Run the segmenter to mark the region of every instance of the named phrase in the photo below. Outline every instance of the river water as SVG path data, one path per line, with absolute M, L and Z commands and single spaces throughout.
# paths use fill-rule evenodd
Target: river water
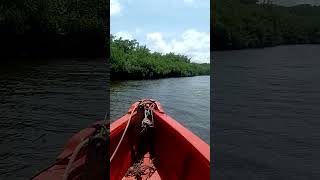
M 289 180 L 320 179 L 320 50 L 320 46 L 312 45 L 300 45 L 298 46 L 283 46 L 271 48 L 249 50 L 218 52 L 212 52 L 214 64 L 213 116 L 214 120 L 212 130 L 214 136 L 210 139 L 216 148 L 213 156 L 215 160 L 215 179 L 256 179 Z
M 8 64 L 4 63 L 1 64 L 0 83 L 1 100 L 0 117 L 0 179 L 8 180 L 13 179 L 24 180 L 29 178 L 35 174 L 38 170 L 44 168 L 54 161 L 55 157 L 61 152 L 66 141 L 76 132 L 92 123 L 98 119 L 103 119 L 107 103 L 107 68 L 104 60 L 63 59 L 57 60 L 50 61 L 37 61 L 27 62 L 21 61 Z
M 0 111 L 0 179 L 9 180 L 13 179 L 22 180 L 30 178 L 39 170 L 44 168 L 50 164 L 62 150 L 67 140 L 75 133 L 96 121 L 104 118 L 108 97 L 107 89 L 109 82 L 107 66 L 104 60 L 82 59 L 57 59 L 50 61 L 23 61 L 8 63 L 2 63 L 0 77 L 1 106 Z M 112 82 L 111 91 L 111 115 L 113 120 L 125 114 L 131 104 L 141 98 L 146 97 L 157 99 L 162 103 L 166 112 L 209 143 L 209 100 L 209 76 L 198 76 L 200 77 L 172 78 L 156 80 Z
M 111 100 L 110 109 L 111 120 L 115 120 L 124 115 L 133 103 L 142 98 L 150 98 L 159 101 L 168 115 L 172 117 L 208 143 L 210 143 L 210 76 L 197 76 L 195 77 L 170 78 L 155 80 L 146 80 L 124 81 L 113 82 L 111 88 L 111 92 L 110 96 Z

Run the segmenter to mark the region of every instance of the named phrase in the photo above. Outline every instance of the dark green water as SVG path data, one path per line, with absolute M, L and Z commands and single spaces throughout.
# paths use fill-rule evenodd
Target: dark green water
M 104 60 L 84 59 L 56 59 L 52 61 L 43 61 L 31 62 L 27 60 L 8 64 L 2 63 L 0 69 L 0 98 L 1 102 L 0 115 L 0 180 L 23 180 L 28 179 L 32 176 L 40 169 L 44 168 L 54 161 L 56 157 L 62 150 L 66 142 L 73 134 L 86 127 L 98 119 L 103 119 L 107 103 L 107 90 L 108 81 L 106 64 Z
M 320 97 L 320 45 L 297 45 L 295 46 L 282 46 L 270 48 L 234 51 L 212 52 L 213 61 L 215 61 L 214 70 L 214 89 L 213 100 L 214 110 L 213 115 L 214 123 L 212 143 L 216 145 L 215 153 L 211 156 L 215 158 L 214 168 L 216 179 L 221 179 L 295 180 L 315 180 L 320 179 Z

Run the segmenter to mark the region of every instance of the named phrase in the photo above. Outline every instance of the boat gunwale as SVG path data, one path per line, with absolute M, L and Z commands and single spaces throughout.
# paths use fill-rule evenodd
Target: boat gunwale
M 188 129 L 181 124 L 176 120 L 171 117 L 164 112 L 162 107 L 160 103 L 156 100 L 157 109 L 154 111 L 155 115 L 159 117 L 158 121 L 162 121 L 172 129 L 178 134 L 193 147 L 197 150 L 196 151 L 200 153 L 208 163 L 209 167 L 210 165 L 210 146 L 200 138 L 193 133 Z M 138 106 L 139 102 L 139 101 L 132 105 L 128 111 L 129 112 L 117 120 L 111 123 L 110 128 L 110 132 L 109 137 L 113 135 L 112 134 L 122 130 L 125 126 L 128 120 L 129 120 L 130 114 L 135 107 Z
M 164 113 L 160 113 L 156 111 L 154 112 L 157 115 L 155 116 L 159 116 L 161 120 L 161 121 L 165 122 L 166 125 L 170 126 L 170 128 L 174 129 L 176 133 L 183 137 L 184 140 L 188 142 L 191 146 L 191 147 L 195 148 L 197 152 L 198 152 L 203 156 L 206 161 L 208 161 L 208 165 L 210 166 L 210 146 L 206 143 L 199 137 L 197 136 L 188 129 L 181 124 L 179 122 L 168 115 Z

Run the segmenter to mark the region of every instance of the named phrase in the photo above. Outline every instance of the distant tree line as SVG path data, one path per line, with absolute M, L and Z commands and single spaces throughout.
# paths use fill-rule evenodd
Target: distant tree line
M 216 0 L 214 5 L 211 10 L 213 15 L 212 22 L 212 33 L 213 41 L 211 46 L 213 50 L 243 49 L 244 48 L 255 48 L 272 46 L 284 44 L 316 44 L 320 43 L 320 23 L 319 19 L 320 15 L 320 6 L 301 5 L 290 7 L 286 7 L 273 4 L 270 0 L 266 1 L 248 0 Z M 269 2 L 267 3 L 260 3 L 262 2 Z
M 145 46 L 140 45 L 136 40 L 126 40 L 121 38 L 117 38 L 111 35 L 111 79 L 151 79 L 155 78 L 176 77 L 190 76 L 203 75 L 208 75 L 210 72 L 210 67 L 208 63 L 200 64 L 190 62 L 190 58 L 186 56 L 172 53 L 162 54 L 158 52 L 152 52 Z
M 58 56 L 81 56 L 85 55 L 92 56 L 102 56 L 105 52 L 104 44 L 105 44 L 106 33 L 108 29 L 109 3 L 104 0 L 20 0 L 1 0 L 0 5 L 0 56 L 6 55 L 9 56 Z

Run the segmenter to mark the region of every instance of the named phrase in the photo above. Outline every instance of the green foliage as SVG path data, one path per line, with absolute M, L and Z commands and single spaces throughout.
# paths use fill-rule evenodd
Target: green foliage
M 66 34 L 76 32 L 84 32 L 101 31 L 103 28 L 103 17 L 106 17 L 107 11 L 107 1 L 103 0 L 94 0 L 90 1 L 84 0 L 3 0 L 0 5 L 0 32 L 9 32 L 19 34 L 30 32 L 50 32 Z
M 264 47 L 282 44 L 295 44 L 316 43 L 320 43 L 320 22 L 318 18 L 320 15 L 320 7 L 308 5 L 302 5 L 291 7 L 285 7 L 272 4 L 258 4 L 253 0 L 217 0 L 214 11 L 212 14 L 217 16 L 213 18 L 213 49 L 219 50 Z
M 71 57 L 105 57 L 106 51 L 105 43 L 108 39 L 109 25 L 109 2 L 104 0 L 16 0 L 0 0 L 0 56 L 7 57 Z
M 210 69 L 209 64 L 203 64 L 191 63 L 190 60 L 187 56 L 174 54 L 174 53 L 163 54 L 156 52 L 151 52 L 146 46 L 142 46 L 135 40 L 125 40 L 111 36 L 111 42 L 110 46 L 111 50 L 111 79 L 147 79 L 154 78 L 175 77 L 190 76 L 203 75 L 207 75 L 210 73 Z

